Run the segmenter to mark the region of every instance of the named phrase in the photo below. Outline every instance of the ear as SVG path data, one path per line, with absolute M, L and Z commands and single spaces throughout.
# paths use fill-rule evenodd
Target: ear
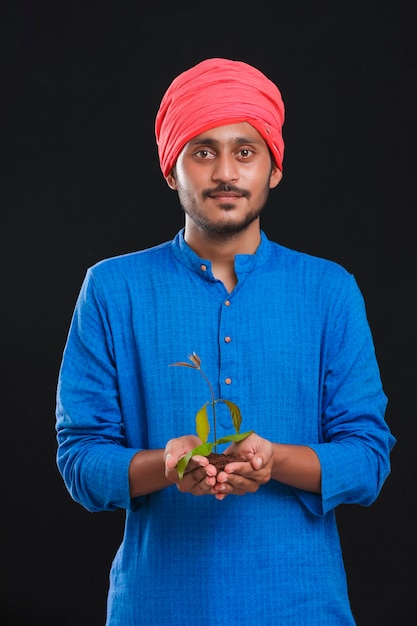
M 275 163 L 276 162 L 273 162 L 270 176 L 269 187 L 271 189 L 276 187 L 280 182 L 282 178 L 283 174 L 282 172 Z
M 168 185 L 172 190 L 176 190 L 177 188 L 177 186 L 176 181 L 172 170 L 165 178 L 166 181 Z

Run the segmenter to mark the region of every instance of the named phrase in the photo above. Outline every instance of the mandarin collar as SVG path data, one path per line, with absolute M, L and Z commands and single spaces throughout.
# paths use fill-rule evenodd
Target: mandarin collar
M 189 269 L 200 275 L 201 275 L 203 266 L 205 268 L 204 275 L 208 280 L 217 281 L 212 273 L 210 260 L 199 257 L 190 247 L 185 241 L 184 236 L 185 229 L 183 227 L 171 242 L 172 252 L 177 260 Z M 271 253 L 271 243 L 263 231 L 260 231 L 261 239 L 259 246 L 254 254 L 238 254 L 235 258 L 235 271 L 238 278 L 255 270 L 266 262 Z

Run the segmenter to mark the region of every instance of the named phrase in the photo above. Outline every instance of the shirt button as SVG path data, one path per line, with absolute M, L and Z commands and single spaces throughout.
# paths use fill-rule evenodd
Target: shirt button
M 224 306 L 228 306 L 226 307 L 230 306 L 230 301 L 228 300 L 226 300 L 224 304 L 226 305 Z
M 203 263 L 200 267 L 200 268 L 204 273 L 207 269 L 207 266 L 204 264 Z
M 232 380 L 231 378 L 226 378 L 225 381 L 226 384 L 229 385 L 231 384 Z
M 226 343 L 230 343 L 231 342 L 231 338 L 230 336 L 226 336 L 224 339 L 224 340 Z

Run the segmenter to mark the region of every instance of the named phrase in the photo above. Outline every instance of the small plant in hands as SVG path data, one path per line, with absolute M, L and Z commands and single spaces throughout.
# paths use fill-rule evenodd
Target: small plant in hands
M 208 457 L 212 463 L 216 465 L 221 470 L 227 462 L 235 459 L 224 454 L 218 454 L 217 449 L 217 445 L 234 442 L 238 442 L 248 437 L 254 431 L 250 431 L 243 433 L 239 433 L 242 419 L 239 407 L 234 403 L 229 400 L 220 398 L 215 400 L 213 388 L 209 380 L 202 370 L 200 357 L 194 352 L 188 357 L 191 362 L 180 362 L 169 364 L 172 366 L 178 366 L 187 367 L 199 371 L 209 386 L 211 396 L 211 400 L 206 402 L 199 410 L 196 414 L 196 432 L 202 443 L 202 444 L 191 450 L 178 461 L 177 468 L 179 478 L 182 479 L 186 468 L 191 458 L 196 455 L 200 455 Z M 218 439 L 216 437 L 216 404 L 219 402 L 225 403 L 230 413 L 235 433 Z M 210 425 L 207 409 L 211 405 L 213 417 L 213 428 L 214 442 L 207 441 L 210 430 Z

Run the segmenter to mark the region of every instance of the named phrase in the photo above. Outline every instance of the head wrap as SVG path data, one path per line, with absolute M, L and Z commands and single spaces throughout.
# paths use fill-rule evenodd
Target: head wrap
M 244 122 L 248 122 L 261 134 L 268 146 L 278 167 L 282 170 L 284 143 L 282 135 L 282 126 L 284 122 L 284 106 L 280 92 L 275 84 L 256 68 L 243 62 L 221 58 L 211 58 L 203 61 L 180 74 L 172 82 L 163 96 L 155 121 L 155 132 L 161 169 L 165 177 L 170 173 L 182 149 L 190 139 L 214 127 Z

